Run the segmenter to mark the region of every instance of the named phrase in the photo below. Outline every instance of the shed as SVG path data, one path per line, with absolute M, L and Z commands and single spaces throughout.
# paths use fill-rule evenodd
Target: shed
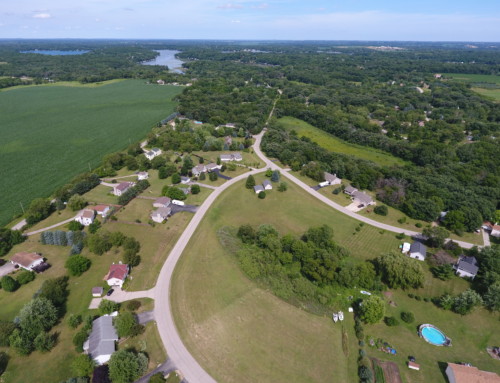
M 101 297 L 102 295 L 104 290 L 103 287 L 93 287 L 92 290 L 92 296 L 95 297 Z

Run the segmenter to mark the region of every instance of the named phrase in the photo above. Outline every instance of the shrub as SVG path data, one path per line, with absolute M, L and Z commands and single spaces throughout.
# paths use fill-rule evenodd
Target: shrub
M 98 309 L 99 307 L 99 311 L 100 315 L 110 314 L 114 312 L 114 311 L 118 311 L 120 307 L 120 304 L 106 299 L 103 299 L 100 303 Z
M 374 212 L 379 215 L 386 216 L 387 216 L 388 212 L 388 210 L 387 206 L 383 205 L 379 205 L 381 206 L 377 206 L 374 208 Z
M 81 315 L 71 314 L 68 319 L 68 325 L 73 329 L 77 327 L 82 323 L 82 319 Z
M 418 228 L 422 228 L 422 224 L 419 222 L 414 225 Z
M 138 324 L 135 315 L 129 311 L 125 311 L 115 318 L 114 325 L 116 329 L 119 336 L 122 337 L 136 336 L 143 332 L 144 328 L 142 325 Z
M 215 181 L 219 178 L 218 177 L 217 173 L 213 172 L 210 172 L 209 175 L 209 180 L 211 181 Z
M 245 185 L 247 189 L 252 189 L 255 185 L 256 184 L 253 175 L 249 175 L 246 181 L 246 185 Z
M 93 220 L 95 221 L 91 223 L 88 228 L 90 233 L 93 234 L 97 232 L 101 226 L 101 224 L 99 220 Z
M 399 325 L 399 321 L 394 317 L 386 317 L 385 316 L 384 321 L 387 326 L 397 326 Z
M 415 321 L 414 314 L 411 312 L 404 311 L 402 312 L 401 312 L 400 316 L 403 321 L 407 323 L 411 323 Z
M 278 187 L 278 191 L 281 192 L 285 192 L 288 188 L 288 186 L 286 182 L 280 182 L 280 183 Z
M 67 206 L 73 211 L 77 211 L 82 209 L 87 205 L 87 201 L 81 195 L 75 194 L 68 200 Z
M 33 344 L 34 342 L 34 345 L 35 349 L 43 353 L 50 351 L 55 345 L 56 341 L 54 336 L 46 332 L 40 332 L 35 338 Z
M 162 373 L 159 372 L 151 376 L 150 380 L 149 378 L 149 383 L 165 383 L 166 381 Z
M 173 184 L 179 184 L 181 181 L 181 175 L 180 177 L 179 173 L 174 173 L 172 176 L 171 180 Z
M 194 195 L 199 194 L 201 190 L 199 185 L 195 185 L 197 184 L 191 186 L 191 193 Z
M 84 354 L 80 355 L 79 355 L 74 358 L 71 364 L 71 368 L 74 373 L 79 376 L 88 376 L 93 372 L 94 366 L 95 365 L 93 361 L 88 355 Z
M 85 226 L 78 222 L 73 220 L 67 226 L 70 231 L 81 231 L 84 227 Z
M 266 195 L 267 194 L 263 191 L 261 191 L 260 193 L 259 191 L 258 198 L 261 199 L 265 199 Z
M 67 268 L 71 276 L 79 276 L 89 269 L 91 265 L 91 261 L 87 258 L 83 256 L 79 255 L 71 255 L 67 260 L 65 264 L 65 268 Z
M 19 283 L 14 279 L 11 277 L 7 275 L 5 276 L 3 276 L 1 280 L 1 286 L 4 290 L 8 292 L 12 292 L 16 291 L 19 287 Z
M 87 339 L 89 335 L 89 330 L 84 327 L 78 331 L 73 337 L 72 341 L 76 351 L 79 352 L 83 352 L 83 345 L 84 343 Z
M 19 284 L 22 285 L 26 284 L 34 280 L 35 278 L 35 274 L 34 272 L 25 270 L 25 271 L 20 272 L 16 279 Z
M 16 326 L 13 322 L 1 321 L 0 322 L 0 347 L 8 347 L 9 345 L 9 338 L 12 333 L 16 328 Z
M 360 308 L 360 318 L 363 322 L 371 324 L 377 323 L 379 321 L 384 317 L 385 311 L 385 305 L 384 301 L 380 298 L 373 295 L 363 300 L 363 304 Z
M 128 302 L 126 306 L 127 310 L 131 311 L 135 311 L 141 307 L 141 302 L 137 300 L 132 300 Z

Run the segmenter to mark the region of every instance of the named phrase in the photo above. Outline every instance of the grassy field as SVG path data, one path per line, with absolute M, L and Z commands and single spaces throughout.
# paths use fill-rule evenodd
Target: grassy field
M 473 87 L 472 90 L 484 96 L 491 98 L 497 102 L 500 102 L 500 88 L 494 89 L 475 87 Z
M 342 352 L 342 337 L 340 326 L 335 327 L 329 318 L 310 314 L 278 299 L 270 293 L 259 288 L 242 274 L 233 257 L 224 250 L 218 240 L 216 233 L 219 228 L 228 225 L 272 223 L 283 233 L 302 234 L 309 226 L 325 224 L 332 226 L 335 238 L 342 244 L 348 246 L 353 254 L 365 258 L 372 258 L 397 247 L 399 243 L 391 234 L 380 234 L 378 230 L 365 225 L 358 234 L 354 234 L 357 222 L 328 208 L 291 183 L 287 192 L 281 193 L 275 190 L 268 192 L 266 199 L 260 200 L 240 182 L 222 194 L 210 210 L 193 237 L 175 271 L 172 296 L 177 325 L 188 347 L 197 359 L 220 382 L 247 382 L 251 381 L 268 382 L 321 382 L 325 381 L 346 382 L 357 382 L 356 373 L 357 343 L 352 332 L 352 318 L 348 317 L 345 324 L 348 335 L 348 358 Z M 261 176 L 256 178 L 257 184 L 265 178 Z
M 355 156 L 367 160 L 372 161 L 382 166 L 404 165 L 406 162 L 385 152 L 376 149 L 354 144 L 348 143 L 301 120 L 290 117 L 283 117 L 278 120 L 281 126 L 288 130 L 295 130 L 299 136 L 305 136 L 322 147 L 330 151 Z
M 141 80 L 112 82 L 102 86 L 60 86 L 56 85 L 46 86 L 23 87 L 0 93 L 0 161 L 4 169 L 0 184 L 3 198 L 0 202 L 0 224 L 5 224 L 16 214 L 21 212 L 20 201 L 26 207 L 34 197 L 49 196 L 55 188 L 69 181 L 76 174 L 97 166 L 105 154 L 122 149 L 132 142 L 138 141 L 154 126 L 156 122 L 170 114 L 174 108 L 174 103 L 170 100 L 183 88 L 166 86 L 160 87 L 147 85 Z
M 468 74 L 452 73 L 442 74 L 453 79 L 453 80 L 467 82 L 472 84 L 472 90 L 482 95 L 492 99 L 497 102 L 500 102 L 500 76 L 492 75 Z

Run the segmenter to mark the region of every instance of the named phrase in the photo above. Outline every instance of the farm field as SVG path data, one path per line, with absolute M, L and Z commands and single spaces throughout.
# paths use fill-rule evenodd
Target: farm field
M 349 353 L 347 359 L 342 352 L 340 327 L 334 326 L 329 318 L 310 314 L 278 299 L 271 293 L 260 288 L 242 273 L 233 257 L 220 244 L 216 233 L 220 228 L 228 225 L 236 227 L 244 223 L 252 224 L 271 223 L 282 233 L 300 234 L 310 226 L 327 223 L 333 228 L 335 240 L 348 248 L 352 257 L 371 259 L 382 253 L 396 249 L 399 242 L 392 236 L 365 225 L 359 233 L 354 234 L 357 222 L 326 207 L 290 183 L 288 192 L 282 193 L 273 190 L 261 201 L 240 182 L 230 188 L 215 202 L 195 233 L 174 273 L 173 281 L 172 304 L 177 327 L 189 350 L 216 380 L 223 382 L 242 381 L 280 382 L 291 381 L 298 382 L 331 381 L 354 382 L 358 380 L 356 370 L 357 342 L 352 331 L 353 324 L 350 315 L 344 323 L 349 335 Z M 405 383 L 446 382 L 439 363 L 465 361 L 489 371 L 500 371 L 500 366 L 485 353 L 485 346 L 500 343 L 497 328 L 498 316 L 481 309 L 465 317 L 436 308 L 432 303 L 409 298 L 406 291 L 394 290 L 386 297 L 397 306 L 387 305 L 387 315 L 399 316 L 401 311 L 408 310 L 415 314 L 416 323 L 389 328 L 383 323 L 365 327 L 365 334 L 377 338 L 382 338 L 398 350 L 398 356 L 390 356 L 366 345 L 369 356 L 396 362 Z M 425 266 L 426 281 L 423 288 L 410 291 L 423 297 L 433 297 L 447 292 L 457 294 L 467 289 L 469 283 L 457 277 L 445 282 L 433 277 Z M 432 347 L 417 336 L 415 326 L 422 323 L 434 323 L 453 339 L 453 348 Z M 407 355 L 415 355 L 422 368 L 419 374 L 406 368 Z M 256 176 L 257 184 L 264 179 Z
M 304 136 L 309 138 L 323 148 L 333 152 L 356 156 L 356 157 L 374 162 L 382 166 L 405 165 L 405 161 L 382 151 L 371 148 L 353 144 L 344 141 L 307 123 L 307 122 L 291 117 L 284 117 L 279 119 L 278 118 L 278 123 L 287 130 L 295 130 L 298 136 Z
M 237 226 L 246 223 L 257 225 L 264 223 L 274 224 L 281 232 L 299 235 L 310 226 L 324 224 L 332 225 L 335 239 L 350 248 L 351 252 L 364 258 L 372 258 L 397 247 L 399 243 L 394 236 L 380 233 L 375 229 L 365 225 L 358 234 L 353 235 L 357 222 L 328 208 L 291 183 L 287 192 L 281 193 L 275 190 L 268 192 L 266 199 L 261 200 L 241 182 L 224 192 L 210 209 L 188 246 L 174 273 L 172 298 L 176 323 L 185 342 L 192 353 L 217 380 L 223 382 L 237 381 L 286 382 L 356 381 L 357 342 L 352 331 L 352 323 L 345 321 L 349 342 L 349 358 L 342 353 L 340 326 L 334 328 L 330 318 L 310 314 L 280 300 L 270 293 L 259 288 L 242 274 L 233 257 L 224 250 L 217 237 L 217 230 L 226 225 Z M 265 178 L 257 175 L 256 182 L 262 182 Z M 216 351 L 218 358 L 212 358 Z
M 467 82 L 472 84 L 472 90 L 484 96 L 491 98 L 497 102 L 500 102 L 500 76 L 492 75 L 469 74 L 451 73 L 445 73 L 444 76 L 452 78 L 453 80 Z
M 0 184 L 3 197 L 0 203 L 0 224 L 6 224 L 14 215 L 21 212 L 20 202 L 26 207 L 36 197 L 48 196 L 58 187 L 66 183 L 77 174 L 99 165 L 104 155 L 124 148 L 131 142 L 135 142 L 142 138 L 158 121 L 172 113 L 175 104 L 171 99 L 183 89 L 172 86 L 150 86 L 139 80 L 113 81 L 101 86 L 68 86 L 73 84 L 25 87 L 0 92 L 0 158 L 4 171 Z
M 495 100 L 496 102 L 500 102 L 500 87 L 498 88 L 492 88 L 494 89 L 487 88 L 473 87 L 472 90 L 484 96 L 489 97 Z

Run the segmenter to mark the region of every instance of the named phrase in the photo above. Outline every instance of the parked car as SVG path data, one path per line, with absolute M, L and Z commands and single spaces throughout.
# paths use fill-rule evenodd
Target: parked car
M 115 291 L 114 290 L 112 287 L 106 294 L 106 296 L 108 296 L 113 295 L 111 294 Z

